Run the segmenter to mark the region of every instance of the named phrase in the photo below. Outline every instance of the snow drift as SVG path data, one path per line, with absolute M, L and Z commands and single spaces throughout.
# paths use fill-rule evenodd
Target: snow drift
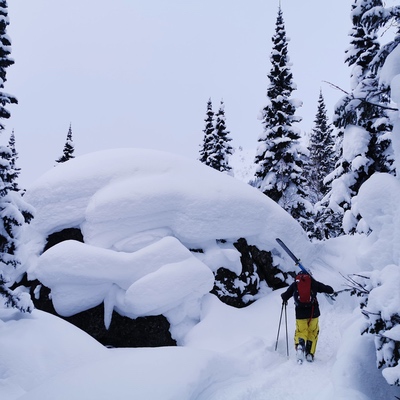
M 297 222 L 275 203 L 257 190 L 225 174 L 216 171 L 200 163 L 157 151 L 132 149 L 117 149 L 90 154 L 60 164 L 38 180 L 27 192 L 25 198 L 36 210 L 35 218 L 26 231 L 27 247 L 36 255 L 30 258 L 28 271 L 29 279 L 37 279 L 51 289 L 53 305 L 61 316 L 70 316 L 104 303 L 106 326 L 109 326 L 113 310 L 130 318 L 163 314 L 168 318 L 174 338 L 179 341 L 187 331 L 199 321 L 201 299 L 213 288 L 214 278 L 213 271 L 222 266 L 240 274 L 240 254 L 231 244 L 241 237 L 246 238 L 248 242 L 269 251 L 276 247 L 275 237 L 285 238 L 290 231 L 290 245 L 307 258 L 309 246 L 306 236 Z M 59 243 L 42 254 L 48 235 L 66 228 L 80 228 L 85 243 L 70 241 Z M 279 251 L 274 250 L 275 256 L 282 262 Z M 224 241 L 223 247 L 216 243 L 220 240 Z

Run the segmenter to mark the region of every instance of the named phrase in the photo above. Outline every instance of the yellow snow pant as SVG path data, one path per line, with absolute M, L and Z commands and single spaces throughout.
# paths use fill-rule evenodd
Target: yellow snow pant
M 314 356 L 315 352 L 318 339 L 319 331 L 319 327 L 318 318 L 310 319 L 296 319 L 296 325 L 295 338 L 294 338 L 296 348 L 300 339 L 303 339 L 306 347 L 307 352 L 311 353 Z

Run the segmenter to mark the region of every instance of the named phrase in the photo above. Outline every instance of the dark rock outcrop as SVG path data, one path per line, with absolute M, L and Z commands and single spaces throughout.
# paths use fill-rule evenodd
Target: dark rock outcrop
M 271 253 L 263 250 L 259 250 L 256 246 L 248 244 L 245 238 L 240 238 L 234 245 L 241 255 L 242 273 L 238 275 L 222 266 L 217 271 L 215 275 L 215 284 L 212 293 L 216 294 L 224 303 L 239 308 L 244 307 L 252 303 L 251 297 L 256 295 L 260 288 L 260 281 L 265 281 L 269 287 L 275 290 L 287 286 L 286 279 L 288 274 L 283 272 L 277 267 L 273 265 L 273 259 Z
M 93 308 L 89 309 L 69 317 L 60 317 L 81 329 L 90 335 L 105 346 L 114 347 L 144 347 L 175 346 L 176 342 L 171 336 L 169 329 L 170 325 L 167 319 L 161 315 L 157 316 L 141 317 L 134 319 L 122 316 L 114 311 L 112 316 L 112 320 L 109 328 L 107 330 L 104 324 L 104 306 L 101 304 Z M 37 288 L 37 294 L 40 289 L 40 296 L 32 297 L 36 308 L 50 313 L 59 316 L 55 310 L 52 303 L 50 290 L 44 286 Z M 37 280 L 35 284 L 40 284 Z
M 278 275 L 282 274 L 286 281 L 287 274 L 281 271 L 278 267 L 273 265 L 273 259 L 271 253 L 267 251 L 259 250 L 255 245 L 249 245 L 245 239 L 241 238 L 234 245 L 241 254 L 241 261 L 244 271 L 248 271 L 252 273 L 257 273 L 260 279 L 266 281 L 267 285 L 274 290 L 288 286 Z
M 170 325 L 167 319 L 162 315 L 133 319 L 122 316 L 114 311 L 112 317 L 111 324 L 107 330 L 104 324 L 104 306 L 101 304 L 93 308 L 69 317 L 60 317 L 78 327 L 106 346 L 117 347 L 145 347 L 172 346 L 176 344 L 169 331 Z M 223 266 L 218 269 L 215 275 L 215 284 L 212 292 L 228 305 L 240 308 L 248 305 L 252 302 L 251 298 L 259 292 L 261 281 L 265 281 L 270 288 L 277 289 L 286 286 L 285 282 L 287 275 L 274 265 L 271 253 L 266 251 L 260 250 L 255 246 L 249 245 L 245 239 L 241 237 L 234 245 L 241 255 L 242 273 L 238 275 Z M 38 281 L 27 282 L 25 278 L 23 285 L 30 287 L 33 302 L 36 308 L 59 316 L 53 306 L 50 289 L 44 286 Z M 79 228 L 68 228 L 48 236 L 44 251 L 65 240 L 76 240 L 84 243 L 84 238 Z M 201 252 L 201 249 L 192 250 L 194 252 Z
M 112 347 L 144 347 L 175 346 L 176 342 L 171 336 L 169 329 L 170 325 L 168 321 L 163 315 L 144 317 L 133 319 L 123 316 L 114 311 L 112 317 L 111 324 L 107 330 L 104 323 L 104 306 L 102 304 L 69 317 L 64 317 L 59 315 L 54 308 L 51 298 L 51 290 L 43 285 L 38 280 L 32 281 L 27 281 L 25 276 L 23 282 L 18 283 L 30 287 L 31 297 L 36 308 L 58 316 L 78 327 L 90 335 L 104 345 Z M 69 228 L 52 234 L 48 236 L 44 251 L 61 242 L 67 240 L 76 240 L 84 243 L 83 235 L 79 228 Z
M 79 228 L 66 228 L 61 231 L 57 232 L 51 234 L 47 237 L 46 244 L 43 251 L 44 252 L 53 246 L 63 241 L 70 240 L 75 240 L 80 242 L 84 242 L 83 234 Z

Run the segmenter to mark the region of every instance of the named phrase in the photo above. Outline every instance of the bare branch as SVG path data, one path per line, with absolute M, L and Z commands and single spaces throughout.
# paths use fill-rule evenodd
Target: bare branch
M 354 277 L 359 277 L 364 279 L 368 279 L 370 278 L 361 275 L 355 274 L 345 276 L 341 273 L 339 274 L 345 279 L 347 283 L 344 285 L 346 286 L 352 290 L 354 290 L 359 293 L 365 294 L 369 294 L 369 291 L 360 283 L 353 278 Z
M 349 93 L 343 89 L 336 85 L 332 83 L 327 81 L 323 81 L 323 82 L 328 84 L 334 88 L 341 91 L 346 94 L 349 95 Z
M 339 90 L 348 95 L 353 97 L 354 100 L 357 100 L 363 103 L 382 108 L 388 110 L 395 111 L 399 111 L 398 108 L 389 107 L 382 104 L 374 103 L 373 103 L 361 98 L 357 98 L 353 96 L 353 95 L 336 85 L 332 83 L 327 81 L 322 81 L 328 84 L 334 88 Z

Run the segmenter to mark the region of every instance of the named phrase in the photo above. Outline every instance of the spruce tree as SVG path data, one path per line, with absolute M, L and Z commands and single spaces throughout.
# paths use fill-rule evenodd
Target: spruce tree
M 392 291 L 394 281 L 391 277 L 397 277 L 399 273 L 399 263 L 390 263 L 381 270 L 376 270 L 351 278 L 354 284 L 353 291 L 361 298 L 360 307 L 365 318 L 365 322 L 363 334 L 374 335 L 374 341 L 377 361 L 372 364 L 384 370 L 383 376 L 390 385 L 400 386 L 400 375 L 399 371 L 400 359 L 400 339 L 392 332 L 399 332 L 400 314 L 398 307 L 387 307 L 393 300 L 393 294 L 396 290 Z M 370 96 L 367 100 L 372 102 L 381 100 L 380 105 L 387 106 L 387 101 L 384 96 L 390 96 L 391 88 L 391 82 L 385 81 L 384 77 L 380 76 L 380 72 L 388 57 L 400 44 L 400 5 L 385 8 L 382 1 L 369 1 L 365 12 L 360 13 L 360 23 L 369 31 L 376 32 L 381 29 L 385 33 L 390 27 L 397 26 L 397 31 L 393 39 L 385 43 L 384 36 L 379 36 L 381 46 L 372 59 L 369 66 L 370 71 L 380 79 L 381 86 L 374 82 L 378 90 L 374 97 Z M 400 172 L 394 170 L 390 157 L 385 156 L 384 147 L 381 152 L 382 156 L 380 160 L 384 171 L 394 174 Z M 383 134 L 377 137 L 377 145 L 384 145 L 387 137 Z M 392 115 L 394 122 L 398 120 L 398 111 Z M 390 57 L 389 65 L 393 65 L 394 57 Z M 374 104 L 366 104 L 372 108 Z M 387 124 L 385 118 L 381 122 Z M 390 375 L 389 370 L 395 372 Z M 398 167 L 398 158 L 395 163 Z M 376 126 L 380 120 L 375 121 Z M 389 148 L 385 148 L 387 154 Z M 360 11 L 360 7 L 356 10 Z
M 72 136 L 72 128 L 70 123 L 69 129 L 68 131 L 65 146 L 64 144 L 63 154 L 60 158 L 55 161 L 58 163 L 63 163 L 73 158 L 74 158 L 74 146 Z
M 8 147 L 11 153 L 10 161 L 9 178 L 8 178 L 11 184 L 11 188 L 15 191 L 19 191 L 18 182 L 18 178 L 20 173 L 20 169 L 17 165 L 18 154 L 16 150 L 16 146 L 14 130 L 11 134 L 9 140 Z
M 11 149 L 5 146 L 0 146 L 0 213 L 1 217 L 0 222 L 0 295 L 5 298 L 5 304 L 18 308 L 22 311 L 31 311 L 32 307 L 32 303 L 28 294 L 23 292 L 19 292 L 17 287 L 14 291 L 9 288 L 18 277 L 21 261 L 19 257 L 18 251 L 20 247 L 20 236 L 23 225 L 30 222 L 33 212 L 31 208 L 22 198 L 21 194 L 15 190 L 15 180 L 16 176 L 13 164 L 15 160 L 14 155 Z M 6 69 L 15 62 L 10 57 L 11 42 L 5 30 L 9 24 L 7 4 L 6 0 L 0 1 L 0 88 L 3 89 L 6 81 Z M 6 93 L 0 92 L 0 120 L 10 118 L 10 112 L 4 108 L 8 104 L 17 103 L 16 98 Z M 0 134 L 4 129 L 4 125 L 0 122 Z
M 225 117 L 224 104 L 221 100 L 219 111 L 215 115 L 215 125 L 211 141 L 212 145 L 210 147 L 208 159 L 208 165 L 217 170 L 223 172 L 228 172 L 232 170 L 229 164 L 229 156 L 233 154 L 233 149 L 229 142 L 232 140 L 229 136 L 229 132 L 226 127 L 226 121 Z
M 388 98 L 379 86 L 379 76 L 373 66 L 373 61 L 379 53 L 380 47 L 378 40 L 378 26 L 368 25 L 364 16 L 369 14 L 373 8 L 382 6 L 382 0 L 356 0 L 352 7 L 352 15 L 353 27 L 351 33 L 351 45 L 347 52 L 346 63 L 352 67 L 351 80 L 351 92 L 340 100 L 335 111 L 334 124 L 339 130 L 340 159 L 335 170 L 330 177 L 331 190 L 325 201 L 326 206 L 331 208 L 332 212 L 341 214 L 343 218 L 341 226 L 337 226 L 335 236 L 345 233 L 353 233 L 357 230 L 362 232 L 368 231 L 368 227 L 364 226 L 352 200 L 357 194 L 362 184 L 375 172 L 393 172 L 393 154 L 390 138 L 390 133 L 392 125 L 385 109 L 382 105 L 388 104 Z
M 314 211 L 310 225 L 309 237 L 321 240 L 327 237 L 327 226 L 330 215 L 330 211 L 325 209 L 320 202 L 328 192 L 329 188 L 325 182 L 325 178 L 334 170 L 336 161 L 335 142 L 333 135 L 333 129 L 328 119 L 326 107 L 322 91 L 320 91 L 316 116 L 314 122 L 314 126 L 311 133 L 309 143 L 309 161 L 306 166 L 305 173 L 308 183 L 308 193 L 310 202 L 314 205 Z
M 6 31 L 9 24 L 8 11 L 8 6 L 6 0 L 0 0 L 0 89 L 4 89 L 4 85 L 7 80 L 6 77 L 6 69 L 10 66 L 14 64 L 14 60 L 10 58 L 11 50 L 11 41 Z M 10 118 L 10 112 L 4 107 L 8 104 L 17 104 L 18 102 L 15 97 L 0 90 L 0 131 L 3 131 L 5 127 L 1 122 L 1 120 Z
M 370 67 L 371 71 L 378 75 L 389 54 L 400 44 L 400 31 L 399 27 L 400 17 L 400 6 L 398 5 L 391 7 L 385 7 L 384 2 L 383 1 L 375 0 L 367 1 L 365 0 L 360 4 L 365 3 L 364 10 L 368 12 L 364 12 L 360 7 L 357 11 L 360 16 L 360 21 L 367 30 L 376 32 L 381 29 L 385 32 L 390 28 L 396 26 L 397 28 L 393 39 L 381 46 L 372 60 Z M 388 93 L 389 89 L 388 86 L 386 92 Z M 381 42 L 383 41 L 381 37 Z
M 316 116 L 315 115 L 314 126 L 311 132 L 309 143 L 309 161 L 307 165 L 306 175 L 309 187 L 309 198 L 312 204 L 315 204 L 323 198 L 329 189 L 324 181 L 325 177 L 329 175 L 333 170 L 335 166 L 335 143 L 333 135 L 333 129 L 328 119 L 326 107 L 322 91 L 320 91 Z
M 203 144 L 200 150 L 200 155 L 199 160 L 203 163 L 207 165 L 210 163 L 209 156 L 214 143 L 214 113 L 212 109 L 212 102 L 210 97 L 207 103 L 207 108 L 205 122 L 204 135 L 203 140 Z
M 306 184 L 303 172 L 304 161 L 306 157 L 304 152 L 300 145 L 300 129 L 294 125 L 302 119 L 294 114 L 300 103 L 291 97 L 292 92 L 296 89 L 290 67 L 288 52 L 288 45 L 282 11 L 280 6 L 276 22 L 275 34 L 272 38 L 273 46 L 270 58 L 272 67 L 268 76 L 270 82 L 267 89 L 267 95 L 269 102 L 262 111 L 262 124 L 265 131 L 259 136 L 255 160 L 257 167 L 254 180 L 252 184 L 269 197 L 278 203 L 296 219 L 302 223 L 310 209 L 305 190 Z

